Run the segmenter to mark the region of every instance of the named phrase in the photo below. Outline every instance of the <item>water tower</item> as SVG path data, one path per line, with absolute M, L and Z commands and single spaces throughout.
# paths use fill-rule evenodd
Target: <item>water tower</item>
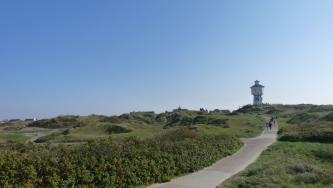
M 258 106 L 262 105 L 263 97 L 262 99 L 263 91 L 264 86 L 259 84 L 259 81 L 257 80 L 256 79 L 255 83 L 256 84 L 251 87 L 251 92 L 254 97 L 253 100 L 253 105 Z

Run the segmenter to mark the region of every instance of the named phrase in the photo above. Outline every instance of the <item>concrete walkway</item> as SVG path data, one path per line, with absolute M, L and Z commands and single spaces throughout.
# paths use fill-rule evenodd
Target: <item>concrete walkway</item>
M 275 142 L 277 137 L 277 127 L 276 127 L 269 131 L 265 130 L 260 136 L 254 138 L 243 140 L 245 144 L 243 148 L 235 154 L 231 156 L 225 158 L 219 161 L 213 165 L 200 171 L 181 177 L 175 179 L 170 182 L 162 184 L 154 184 L 148 188 L 214 188 L 232 176 L 245 169 L 249 165 L 257 160 L 260 155 L 267 147 Z

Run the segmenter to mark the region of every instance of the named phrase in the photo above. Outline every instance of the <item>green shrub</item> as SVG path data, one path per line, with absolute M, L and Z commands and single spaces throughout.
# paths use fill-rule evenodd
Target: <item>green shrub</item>
M 208 121 L 209 126 L 210 125 L 221 126 L 227 126 L 227 123 L 228 119 L 214 118 L 210 118 Z
M 66 129 L 63 133 L 59 132 L 53 133 L 49 135 L 41 137 L 34 141 L 36 143 L 44 143 L 54 139 L 55 138 L 62 135 L 66 135 L 67 130 Z
M 287 123 L 292 124 L 303 124 L 313 122 L 319 119 L 318 118 L 316 115 L 315 115 L 307 113 L 302 113 L 294 115 L 291 119 L 287 121 Z
M 80 121 L 78 116 L 58 116 L 60 117 L 49 119 L 45 119 L 33 122 L 29 124 L 28 123 L 28 127 L 37 127 L 46 128 L 50 128 L 54 129 L 55 128 L 74 127 L 79 127 L 84 125 L 84 123 Z
M 331 150 L 325 149 L 321 149 L 319 150 L 314 150 L 313 152 L 314 156 L 315 156 L 319 159 L 323 161 L 333 162 L 333 149 Z
M 172 142 L 184 140 L 189 139 L 195 139 L 199 137 L 199 134 L 195 131 L 191 128 L 181 128 L 170 130 L 155 137 L 157 138 L 155 139 L 162 140 L 165 142 L 169 141 Z
M 314 165 L 308 164 L 292 164 L 294 165 L 289 165 L 288 168 L 288 172 L 291 174 L 295 174 L 308 173 L 315 172 L 317 171 L 316 167 L 312 166 Z
M 3 130 L 8 131 L 18 131 L 24 128 L 24 126 L 11 126 L 3 128 Z
M 142 141 L 135 138 L 129 138 L 115 143 L 112 139 L 96 140 L 84 145 L 72 146 L 68 146 L 62 145 L 53 147 L 45 146 L 21 145 L 14 145 L 7 148 L 1 148 L 0 157 L 0 187 L 112 187 L 123 188 L 139 186 L 150 184 L 156 182 L 162 182 L 169 181 L 172 177 L 195 171 L 210 165 L 220 159 L 237 151 L 242 146 L 238 138 L 226 136 L 204 136 L 188 129 L 179 129 L 175 130 L 171 130 L 154 138 Z
M 122 122 L 120 118 L 116 116 L 112 116 L 108 117 L 105 117 L 100 120 L 100 122 L 104 122 L 117 123 L 121 123 Z
M 310 112 L 326 112 L 333 111 L 333 105 L 314 105 L 307 111 Z
M 329 143 L 333 142 L 333 125 L 322 123 L 324 124 L 312 124 L 294 125 L 281 128 L 278 133 L 279 135 L 279 140 L 282 141 L 302 141 L 321 142 L 325 142 Z
M 132 131 L 131 130 L 117 125 L 113 125 L 109 127 L 108 127 L 106 131 L 107 133 L 112 134 L 128 133 Z
M 196 116 L 193 121 L 195 125 L 196 124 L 208 124 L 208 117 L 204 115 L 198 115 L 200 116 Z
M 330 113 L 322 118 L 322 120 L 327 121 L 333 121 L 333 112 L 331 113 Z
M 193 120 L 193 123 L 196 124 L 204 124 L 209 125 L 220 126 L 227 125 L 227 123 L 228 119 L 224 119 L 219 117 L 212 116 L 198 115 L 200 116 L 196 116 Z
M 320 182 L 321 181 L 321 177 L 317 174 L 308 172 L 303 174 L 299 174 L 295 177 L 295 181 L 298 183 L 309 184 L 315 184 Z

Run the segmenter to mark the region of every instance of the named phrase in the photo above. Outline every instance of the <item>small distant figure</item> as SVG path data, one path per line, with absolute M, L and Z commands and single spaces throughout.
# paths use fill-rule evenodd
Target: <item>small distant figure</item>
M 275 121 L 274 117 L 271 117 L 268 124 L 269 130 L 273 130 L 272 129 L 273 124 L 275 127 Z
M 273 123 L 271 122 L 269 122 L 269 130 L 272 130 L 272 127 Z

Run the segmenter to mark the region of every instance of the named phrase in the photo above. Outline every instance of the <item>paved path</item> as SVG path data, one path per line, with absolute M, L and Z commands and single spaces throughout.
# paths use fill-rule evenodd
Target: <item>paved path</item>
M 245 169 L 247 166 L 256 161 L 256 160 L 265 149 L 276 141 L 277 133 L 277 128 L 273 128 L 273 130 L 269 131 L 265 130 L 259 137 L 243 140 L 245 144 L 243 148 L 235 154 L 231 156 L 225 158 L 219 161 L 213 165 L 200 171 L 181 177 L 175 179 L 170 182 L 162 184 L 154 184 L 148 188 L 214 188 L 232 176 Z

